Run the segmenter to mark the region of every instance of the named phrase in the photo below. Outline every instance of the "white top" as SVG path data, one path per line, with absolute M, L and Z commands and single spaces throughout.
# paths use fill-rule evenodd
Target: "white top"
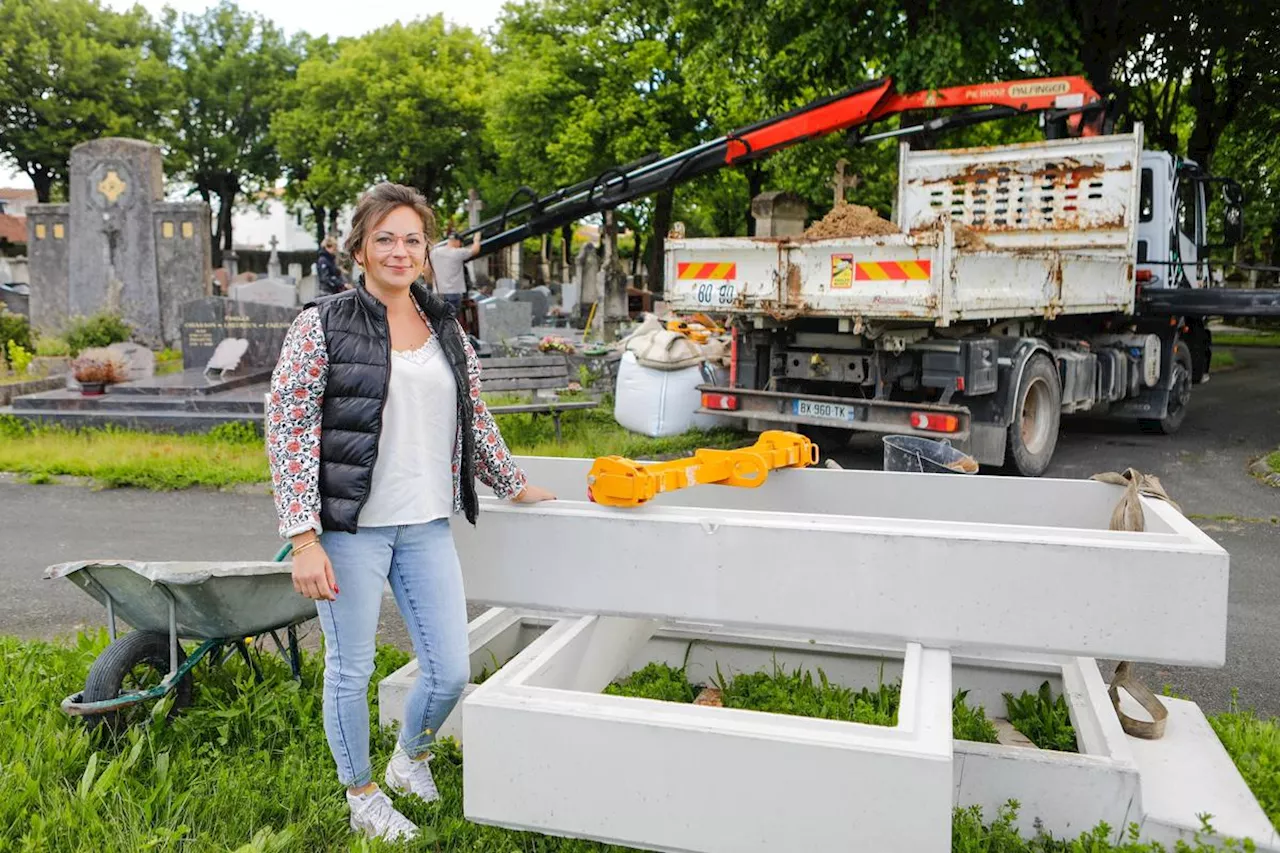
M 358 526 L 388 526 L 423 523 L 450 516 L 453 509 L 453 454 L 457 431 L 457 390 L 451 368 L 437 338 L 434 334 L 421 348 L 411 351 L 393 351 L 390 377 L 370 495 L 359 516 Z
M 464 263 L 471 259 L 472 246 L 451 247 L 446 244 L 432 250 L 430 254 L 431 265 L 435 275 L 437 292 L 441 294 L 463 294 L 467 291 L 464 273 Z

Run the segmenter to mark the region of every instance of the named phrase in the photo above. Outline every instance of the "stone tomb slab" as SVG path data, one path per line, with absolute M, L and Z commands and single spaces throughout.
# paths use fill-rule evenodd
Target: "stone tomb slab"
M 236 371 L 253 371 L 274 368 L 289 327 L 298 313 L 298 308 L 239 301 L 224 297 L 208 297 L 184 304 L 182 332 L 184 369 L 205 370 L 223 340 L 234 339 L 246 341 L 247 345 L 238 363 Z

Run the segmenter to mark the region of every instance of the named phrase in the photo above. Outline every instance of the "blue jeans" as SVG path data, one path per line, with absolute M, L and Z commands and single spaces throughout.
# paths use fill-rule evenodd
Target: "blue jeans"
M 323 532 L 320 541 L 333 566 L 338 593 L 335 601 L 317 601 L 317 610 L 325 641 L 323 704 L 324 727 L 342 784 L 356 788 L 372 781 L 369 747 L 371 725 L 367 694 L 375 660 L 375 640 L 385 581 L 389 583 L 417 653 L 421 673 L 409 696 L 399 739 L 405 751 L 414 756 L 426 751 L 443 722 L 455 706 L 470 676 L 466 604 L 460 567 L 448 519 L 440 519 L 429 523 L 387 527 L 359 527 L 357 533 Z

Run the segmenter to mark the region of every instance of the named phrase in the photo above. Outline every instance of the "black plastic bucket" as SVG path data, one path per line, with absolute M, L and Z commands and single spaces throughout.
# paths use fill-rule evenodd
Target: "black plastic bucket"
M 945 440 L 934 440 L 916 436 L 890 435 L 882 439 L 884 447 L 883 470 L 893 472 L 972 474 L 978 471 L 978 464 L 972 457 L 954 448 Z

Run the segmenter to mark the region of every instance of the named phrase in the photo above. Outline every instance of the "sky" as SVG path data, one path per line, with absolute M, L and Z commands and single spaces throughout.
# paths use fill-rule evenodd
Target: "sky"
M 314 36 L 323 33 L 332 37 L 356 36 L 399 20 L 403 22 L 442 13 L 447 21 L 481 31 L 493 27 L 505 0 L 464 0 L 447 4 L 441 0 L 379 0 L 362 4 L 344 0 L 238 0 L 239 8 L 268 17 L 289 36 L 303 29 Z M 106 5 L 117 10 L 127 9 L 139 3 L 158 18 L 166 4 L 180 13 L 199 13 L 215 3 L 209 0 L 106 0 Z M 0 187 L 32 188 L 26 174 L 12 172 L 6 165 L 0 165 Z

